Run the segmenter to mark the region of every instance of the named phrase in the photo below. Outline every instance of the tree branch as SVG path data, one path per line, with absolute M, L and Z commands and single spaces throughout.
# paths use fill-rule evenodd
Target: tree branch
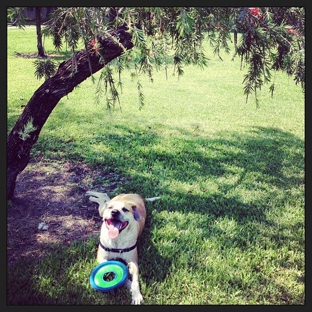
M 55 75 L 45 81 L 34 94 L 30 100 L 8 136 L 7 141 L 7 195 L 9 199 L 13 196 L 17 176 L 27 165 L 29 161 L 31 148 L 36 142 L 43 126 L 60 99 L 72 91 L 76 86 L 101 69 L 108 63 L 122 54 L 125 49 L 130 49 L 134 46 L 131 41 L 131 35 L 121 28 L 114 32 L 117 37 L 102 37 L 97 39 L 100 44 L 99 51 L 94 50 L 94 46 L 90 45 L 89 50 L 81 50 L 68 60 L 61 63 Z M 33 131 L 24 136 L 22 136 L 26 128 L 24 127 L 31 121 Z

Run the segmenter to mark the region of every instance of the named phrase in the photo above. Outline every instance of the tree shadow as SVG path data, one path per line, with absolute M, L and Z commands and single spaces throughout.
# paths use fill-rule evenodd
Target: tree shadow
M 117 124 L 108 129 L 99 129 L 82 151 L 73 142 L 71 155 L 76 156 L 78 160 L 90 162 L 91 156 L 95 167 L 105 165 L 106 169 L 119 172 L 121 161 L 124 168 L 123 173 L 129 180 L 115 191 L 139 193 L 146 197 L 162 195 L 162 200 L 155 203 L 158 212 L 164 211 L 195 212 L 201 215 L 211 215 L 216 218 L 228 216 L 240 224 L 251 222 L 265 222 L 273 227 L 272 221 L 266 220 L 266 213 L 268 209 L 274 209 L 270 203 L 274 201 L 277 207 L 288 201 L 295 201 L 297 198 L 291 196 L 291 189 L 304 187 L 304 142 L 292 134 L 276 128 L 251 127 L 249 132 L 242 135 L 229 132 L 220 134 L 217 139 L 208 139 L 194 136 L 192 132 L 187 133 L 185 129 L 177 129 L 183 136 L 175 138 L 172 143 L 177 145 L 173 150 L 160 149 L 159 145 L 162 141 L 161 135 L 152 129 L 144 128 L 134 129 L 123 124 Z M 191 185 L 189 191 L 176 189 L 172 190 L 168 185 L 167 180 Z M 243 189 L 256 196 L 247 201 L 235 189 Z M 202 181 L 211 181 L 217 184 L 218 192 L 212 192 Z M 108 146 L 112 147 L 111 152 L 105 153 L 98 149 L 98 145 L 104 143 Z M 201 193 L 194 192 L 191 186 L 201 182 Z M 133 174 L 129 174 L 132 168 L 138 169 Z M 59 140 L 59 138 L 51 136 L 49 140 Z M 140 189 L 135 189 L 133 185 L 141 185 Z M 262 194 L 260 198 L 256 198 L 258 192 Z M 119 168 L 114 167 L 118 163 Z
M 89 280 L 91 272 L 96 265 L 95 258 L 98 242 L 95 237 L 91 237 L 88 241 L 79 239 L 70 246 L 55 244 L 50 245 L 50 251 L 43 257 L 33 260 L 30 265 L 28 257 L 22 259 L 11 267 L 8 268 L 7 289 L 7 305 L 108 305 L 131 304 L 131 298 L 127 289 L 123 287 L 104 293 L 94 290 L 91 286 Z M 81 262 L 85 264 L 81 268 Z
M 79 154 L 79 161 L 89 161 L 89 155 L 100 160 L 95 167 L 104 162 L 113 172 L 117 161 L 120 168 L 120 157 L 128 158 L 123 162 L 124 173 L 128 180 L 118 191 L 127 192 L 136 192 L 145 197 L 160 195 L 162 200 L 146 204 L 148 213 L 146 227 L 140 240 L 139 253 L 141 277 L 147 286 L 163 282 L 172 266 L 172 256 L 158 252 L 163 246 L 155 240 L 154 232 L 164 228 L 169 223 L 175 226 L 179 232 L 171 241 L 177 246 L 192 246 L 181 252 L 186 253 L 191 259 L 197 247 L 193 245 L 189 235 L 183 234 L 187 229 L 187 224 L 183 222 L 184 218 L 196 217 L 196 224 L 202 239 L 214 238 L 218 241 L 220 250 L 234 247 L 243 250 L 254 243 L 263 235 L 259 227 L 264 225 L 272 230 L 269 239 L 275 241 L 277 249 L 286 242 L 290 244 L 298 242 L 297 231 L 304 227 L 304 221 L 289 226 L 292 234 L 287 235 L 281 234 L 281 226 L 267 217 L 267 212 L 272 211 L 290 201 L 296 201 L 301 194 L 291 197 L 291 189 L 304 187 L 304 142 L 292 134 L 275 128 L 252 127 L 247 134 L 225 133 L 220 134 L 217 139 L 193 138 L 191 132 L 187 138 L 173 139 L 177 145 L 174 150 L 159 149 L 156 145 L 161 144 L 161 136 L 150 129 L 134 129 L 125 125 L 118 125 L 108 129 L 99 130 L 82 153 L 73 146 L 73 153 Z M 169 181 L 176 181 L 183 184 L 195 184 L 201 181 L 209 181 L 211 178 L 218 187 L 218 192 L 213 192 L 204 184 L 200 193 L 171 187 Z M 238 226 L 243 225 L 244 231 L 227 236 L 226 230 L 218 225 L 224 219 L 234 221 Z M 103 160 L 103 153 L 97 149 L 97 144 L 105 140 L 106 145 L 113 146 L 114 152 L 108 153 Z M 240 195 L 239 189 L 247 190 L 256 197 L 247 200 Z M 121 145 L 123 151 L 135 155 L 134 159 L 125 155 L 116 156 Z M 178 223 L 176 218 L 168 219 L 166 211 L 183 217 Z M 134 174 L 130 174 L 132 167 L 138 168 Z M 83 286 L 76 294 L 86 292 Z M 146 147 L 137 151 L 139 145 Z M 52 137 L 48 140 L 61 139 Z M 287 298 L 292 296 L 287 292 Z M 192 263 L 195 269 L 197 264 Z

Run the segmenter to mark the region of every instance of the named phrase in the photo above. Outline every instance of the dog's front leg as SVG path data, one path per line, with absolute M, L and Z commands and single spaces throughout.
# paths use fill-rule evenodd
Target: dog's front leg
M 127 285 L 130 290 L 132 294 L 132 304 L 139 305 L 143 299 L 141 292 L 140 294 L 139 282 L 138 277 L 139 279 L 139 271 L 138 264 L 133 262 L 129 262 L 128 265 L 130 276 L 131 274 L 132 281 L 127 283 Z

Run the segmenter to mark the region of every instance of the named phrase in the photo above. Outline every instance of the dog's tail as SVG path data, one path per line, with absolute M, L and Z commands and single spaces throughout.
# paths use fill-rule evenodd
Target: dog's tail
M 93 191 L 87 191 L 85 195 L 88 196 L 89 196 L 89 201 L 94 202 L 99 204 L 99 208 L 101 208 L 105 203 L 106 202 L 110 200 L 110 199 L 106 193 L 102 193 Z M 161 198 L 162 197 L 151 197 L 149 198 L 144 198 L 145 202 L 146 201 L 152 202 Z
M 144 198 L 145 202 L 146 201 L 152 202 L 161 198 L 162 197 L 152 197 L 150 198 Z
M 85 195 L 88 196 L 89 196 L 89 201 L 94 202 L 99 204 L 99 212 L 103 206 L 104 206 L 105 202 L 109 201 L 110 199 L 106 193 L 102 193 L 93 191 L 87 191 Z

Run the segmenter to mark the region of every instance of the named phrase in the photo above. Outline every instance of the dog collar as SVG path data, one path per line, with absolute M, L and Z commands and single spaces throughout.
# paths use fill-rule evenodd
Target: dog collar
M 101 242 L 102 241 L 99 241 L 99 245 L 106 251 L 110 252 L 121 253 L 128 252 L 136 248 L 137 244 L 137 242 L 131 247 L 123 249 L 113 248 L 108 248 L 104 246 Z

